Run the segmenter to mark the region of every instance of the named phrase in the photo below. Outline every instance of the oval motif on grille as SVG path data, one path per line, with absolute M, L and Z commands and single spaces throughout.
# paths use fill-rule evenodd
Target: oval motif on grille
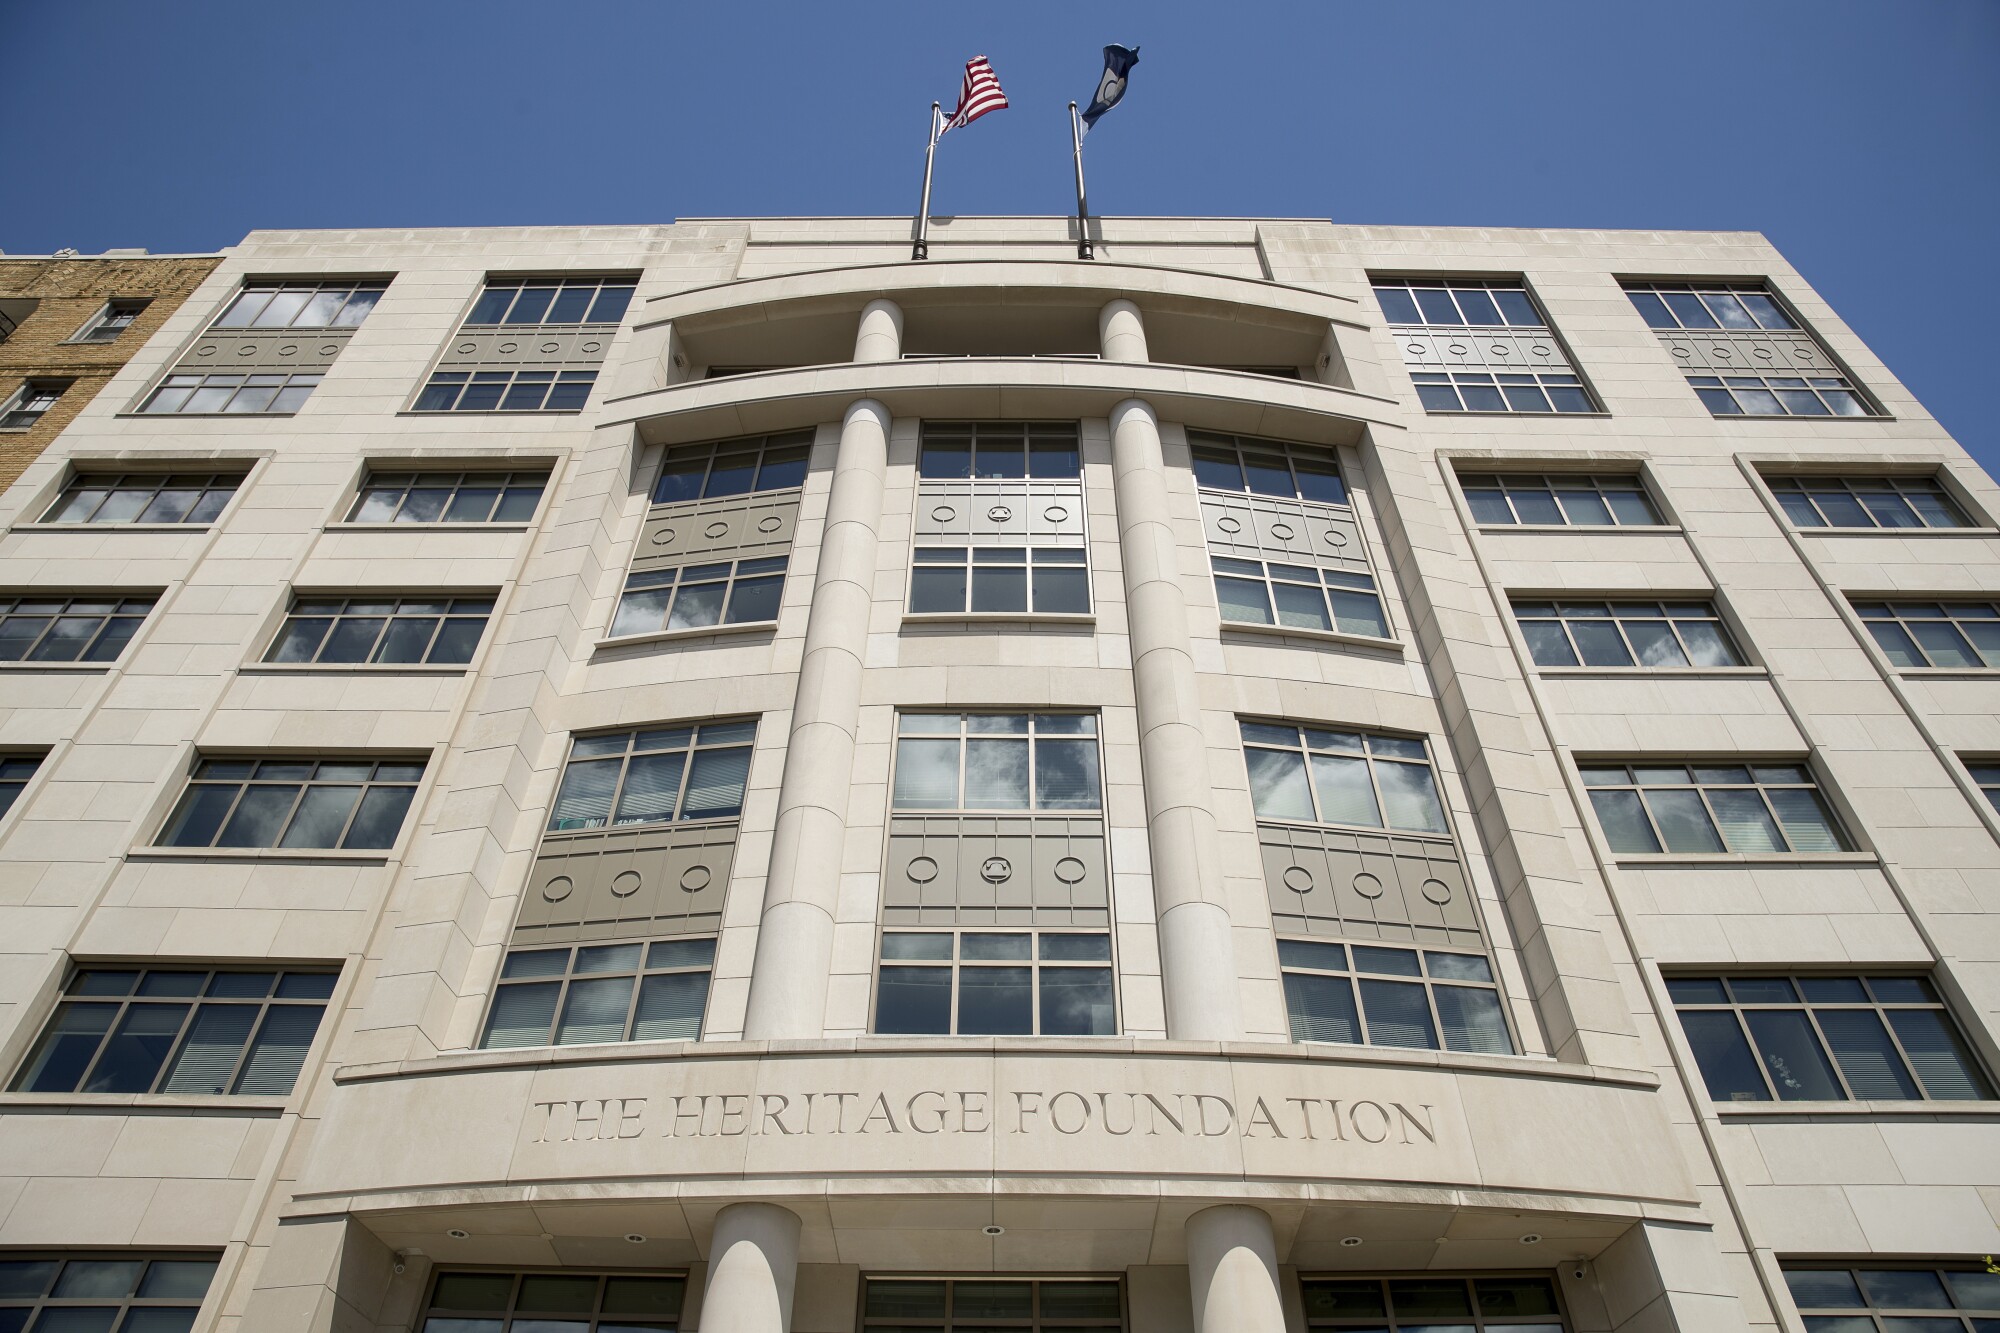
M 1801 344 L 1795 344 L 1790 348 L 1792 356 L 1801 361 L 1811 362 L 1817 359 L 1816 350 Z
M 216 345 L 211 344 L 201 346 L 197 350 L 197 355 L 202 356 L 213 356 L 218 349 Z
M 1427 351 L 1426 345 L 1420 342 L 1412 342 L 1406 345 L 1406 350 L 1411 356 L 1422 357 Z
M 1732 349 L 1721 345 L 1711 345 L 1709 351 L 1711 356 L 1720 361 L 1728 361 L 1733 359 L 1734 354 Z
M 1009 860 L 1001 856 L 990 856 L 982 864 L 980 872 L 982 879 L 989 883 L 997 884 L 1005 882 L 1011 878 L 1012 868 Z
M 1280 540 L 1288 540 L 1295 535 L 1295 531 L 1290 525 L 1281 522 L 1272 524 L 1270 531 L 1273 536 Z
M 1232 517 L 1225 516 L 1217 520 L 1217 527 L 1224 532 L 1233 534 L 1241 531 L 1241 525 L 1239 520 Z
M 1553 348 L 1544 344 L 1536 344 L 1531 347 L 1532 353 L 1538 357 L 1546 359 L 1551 357 L 1555 354 Z
M 1304 867 L 1295 865 L 1287 868 L 1281 876 L 1284 886 L 1295 893 L 1304 894 L 1311 892 L 1315 883 L 1312 874 Z
M 769 533 L 777 531 L 782 525 L 782 519 L 776 515 L 766 515 L 757 524 L 758 532 Z
M 1769 347 L 1759 346 L 1751 349 L 1751 354 L 1758 359 L 1769 362 L 1775 359 L 1773 350 Z
M 510 341 L 499 345 L 496 350 L 502 353 L 511 353 L 517 351 L 519 347 L 518 343 Z
M 594 340 L 580 345 L 580 351 L 587 354 L 592 354 L 596 353 L 602 349 L 603 343 Z
M 560 350 L 560 343 L 553 341 L 547 341 L 540 345 L 539 350 L 545 354 L 551 354 Z
M 547 902 L 561 902 L 571 895 L 574 887 L 572 879 L 564 874 L 553 877 L 542 886 L 541 894 Z
M 655 532 L 651 539 L 652 543 L 659 546 L 669 545 L 677 539 L 677 532 L 670 527 L 662 527 Z
M 934 508 L 931 514 L 933 521 L 940 523 L 946 523 L 952 521 L 956 516 L 956 510 L 948 506 L 941 505 Z
M 1345 534 L 1338 529 L 1328 529 L 1324 535 L 1325 543 L 1336 548 L 1341 548 L 1349 544 L 1349 540 Z
M 987 517 L 991 522 L 1002 523 L 1009 521 L 1013 516 L 1011 508 L 1004 505 L 994 505 L 987 511 Z
M 938 871 L 938 862 L 924 855 L 911 859 L 906 868 L 906 876 L 913 882 L 919 884 L 928 884 L 936 878 Z
M 1690 359 L 1691 353 L 1689 349 L 1684 347 L 1673 347 L 1672 354 L 1677 358 L 1684 361 Z
M 1463 343 L 1455 342 L 1446 345 L 1446 350 L 1453 355 L 1458 356 L 1462 356 L 1466 354 L 1469 349 Z
M 1434 877 L 1424 880 L 1420 890 L 1425 898 L 1435 905 L 1442 906 L 1450 902 L 1454 892 L 1449 885 Z
M 1512 355 L 1513 349 L 1502 343 L 1494 343 L 1489 348 L 1490 354 L 1496 358 L 1504 359 Z
M 299 349 L 297 344 L 287 344 L 281 346 L 277 349 L 278 355 L 288 357 L 296 355 Z
M 637 892 L 643 882 L 639 872 L 632 870 L 626 870 L 618 873 L 611 882 L 610 890 L 613 895 L 620 898 L 626 898 Z
M 712 539 L 722 538 L 728 531 L 728 524 L 721 521 L 710 523 L 704 530 L 704 535 Z
M 1352 889 L 1361 896 L 1372 900 L 1381 898 L 1384 892 L 1381 880 L 1376 876 L 1367 872 L 1360 872 L 1355 875 L 1352 881 Z
M 699 892 L 709 886 L 712 881 L 712 872 L 706 865 L 694 865 L 685 870 L 679 878 L 679 887 L 690 894 Z
M 471 354 L 477 350 L 477 344 L 469 341 L 460 344 L 455 350 L 462 354 Z
M 254 344 L 246 344 L 239 347 L 238 351 L 238 355 L 244 357 L 254 356 L 259 348 Z
M 1067 519 L 1067 510 L 1060 506 L 1050 506 L 1045 512 L 1044 516 L 1047 521 L 1054 522 L 1061 522 Z
M 1054 866 L 1052 872 L 1057 880 L 1066 885 L 1073 885 L 1079 883 L 1086 877 L 1087 869 L 1083 861 L 1076 857 L 1066 856 L 1057 861 Z
M 334 343 L 330 343 L 322 346 L 319 350 L 322 356 L 331 357 L 337 354 L 340 350 L 340 344 Z

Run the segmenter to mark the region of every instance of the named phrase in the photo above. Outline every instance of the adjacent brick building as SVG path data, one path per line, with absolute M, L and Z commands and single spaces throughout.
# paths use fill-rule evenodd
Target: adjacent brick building
M 102 256 L 0 257 L 0 488 L 11 483 L 221 261 L 218 255 L 147 256 L 108 254 Z

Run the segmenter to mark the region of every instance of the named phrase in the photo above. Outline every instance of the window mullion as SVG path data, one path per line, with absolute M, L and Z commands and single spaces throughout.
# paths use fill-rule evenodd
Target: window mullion
M 1813 1034 L 1820 1045 L 1822 1055 L 1833 1070 L 1837 1083 L 1849 1102 L 1862 1100 L 1849 1083 L 1837 1057 L 1835 1048 L 1826 1035 L 1819 1021 L 1818 1013 L 1810 1002 L 1802 1000 L 1801 1005 Z M 1788 977 L 1787 980 L 1802 997 L 1804 993 L 1797 977 Z
M 252 778 L 239 779 L 234 783 L 235 795 L 223 817 L 217 821 L 215 832 L 206 846 L 213 847 L 218 845 L 217 841 L 226 829 L 241 803 L 253 784 L 254 774 Z M 218 784 L 190 784 L 194 785 L 220 785 Z
M 130 996 L 118 1000 L 119 1006 L 91 1058 L 76 1083 L 76 1090 L 80 1091 L 88 1087 L 92 1076 L 96 1071 L 132 1004 Z M 139 983 L 134 982 L 135 990 Z
M 1925 1101 L 1935 1100 L 1910 1057 L 1894 1024 L 1888 1019 L 1893 1007 L 1876 1002 L 1869 1006 L 1877 1015 L 1882 1027 L 1886 1030 L 1899 1058 L 1903 1061 L 1904 1069 L 1918 1089 L 1920 1098 Z M 1949 1011 L 1942 1006 L 1920 1005 L 1897 1005 L 1894 1009 L 1921 1009 L 1938 1012 L 1947 1029 L 1955 1031 L 1955 1024 Z
M 1774 1103 L 1782 1100 L 1764 1054 L 1747 1022 L 1748 1006 L 1737 1003 L 1732 997 L 1729 1011 L 1733 1014 L 1748 1048 L 1751 1052 L 1770 1098 Z
M 361 793 L 345 818 L 333 845 L 337 848 L 344 844 L 346 838 L 366 801 L 367 796 L 375 784 L 373 778 L 374 770 L 372 766 L 369 778 L 363 780 Z
M 276 835 L 270 846 L 275 848 L 281 845 L 307 793 L 317 784 L 315 780 L 319 766 L 315 764 L 312 774 L 299 784 L 299 789 L 278 828 Z
M 628 991 L 626 1012 L 619 1041 L 631 1041 L 633 1037 L 638 1001 L 645 973 L 645 964 L 648 945 L 641 943 L 639 961 L 630 978 L 631 983 Z
M 250 1002 L 255 1011 L 251 1028 L 236 1056 L 228 1075 L 222 1084 L 226 1092 L 234 1095 L 238 1081 L 245 1069 L 250 1055 L 263 1028 L 269 1020 L 270 1003 L 266 1000 L 261 1002 Z M 277 983 L 274 979 L 273 986 L 274 991 Z

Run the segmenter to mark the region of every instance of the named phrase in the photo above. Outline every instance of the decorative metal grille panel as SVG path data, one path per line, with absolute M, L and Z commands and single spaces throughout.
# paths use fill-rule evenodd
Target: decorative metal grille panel
M 203 335 L 172 368 L 177 373 L 227 373 L 261 371 L 321 371 L 332 364 L 354 334 L 351 328 L 289 330 L 213 329 Z
M 899 815 L 892 816 L 884 881 L 884 925 L 1020 925 L 1108 927 L 1108 877 L 1104 823 L 1100 815 Z
M 1448 839 L 1260 822 L 1259 835 L 1267 891 L 1276 929 L 1281 933 L 1331 935 L 1478 948 L 1485 947 L 1478 915 L 1457 851 Z
M 699 559 L 738 559 L 788 555 L 795 536 L 801 492 L 790 490 L 657 505 L 650 509 L 630 567 L 636 571 L 687 564 Z
M 601 364 L 617 331 L 617 325 L 541 328 L 462 329 L 452 338 L 436 369 L 447 370 L 480 367 L 589 367 Z
M 1352 510 L 1304 501 L 1248 494 L 1234 495 L 1204 490 L 1199 497 L 1207 543 L 1212 554 L 1252 559 L 1278 560 L 1367 574 L 1374 573 Z
M 915 527 L 917 545 L 946 546 L 1083 546 L 1085 539 L 1084 504 L 1080 480 L 1024 480 L 1002 479 L 950 480 L 924 479 L 919 486 Z
M 717 931 L 737 840 L 738 822 L 734 820 L 697 824 L 653 824 L 545 834 L 510 942 L 516 945 L 649 937 Z
M 1390 331 L 1401 349 L 1406 367 L 1413 370 L 1465 370 L 1507 372 L 1572 371 L 1572 367 L 1562 347 L 1548 328 L 1442 328 L 1427 326 L 1392 326 Z
M 1655 330 L 1660 341 L 1683 370 L 1696 373 L 1764 373 L 1829 375 L 1842 373 L 1832 358 L 1807 331 L 1717 330 Z

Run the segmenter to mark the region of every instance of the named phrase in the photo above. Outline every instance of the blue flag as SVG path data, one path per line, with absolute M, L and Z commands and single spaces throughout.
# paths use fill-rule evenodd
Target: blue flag
M 1105 68 L 1089 107 L 1081 113 L 1082 133 L 1087 133 L 1097 120 L 1121 101 L 1127 89 L 1129 71 L 1138 61 L 1138 47 L 1128 48 L 1117 45 L 1107 45 L 1104 49 Z

